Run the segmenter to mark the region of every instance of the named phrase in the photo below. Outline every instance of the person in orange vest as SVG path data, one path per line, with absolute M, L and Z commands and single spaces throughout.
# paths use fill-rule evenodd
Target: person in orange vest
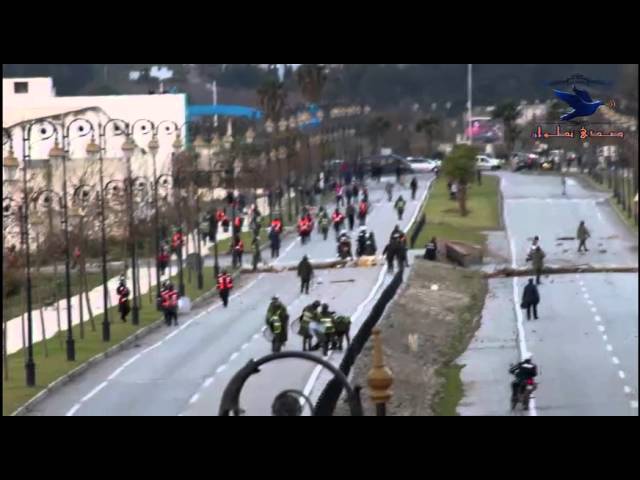
M 277 218 L 273 219 L 271 223 L 271 227 L 278 235 L 281 234 L 283 226 L 282 221 L 278 216 Z
M 233 287 L 233 281 L 232 276 L 228 274 L 226 270 L 224 270 L 217 276 L 217 284 L 216 286 L 224 306 L 224 307 L 228 307 L 229 294 Z
M 173 318 L 173 324 L 177 326 L 178 324 L 177 316 L 178 302 L 178 292 L 174 288 L 173 284 L 169 282 L 166 286 L 166 288 L 162 290 L 161 295 L 161 306 L 164 312 L 165 318 L 165 322 L 167 326 L 171 326 L 172 320 Z
M 307 241 L 309 237 L 310 233 L 310 225 L 309 221 L 306 216 L 302 216 L 298 222 L 298 232 L 301 239 L 301 243 L 304 245 Z
M 339 208 L 336 208 L 332 215 L 332 218 L 334 229 L 336 233 L 336 238 L 338 238 L 339 233 L 343 223 L 345 219 L 345 216 L 340 212 Z
M 244 244 L 242 240 L 239 236 L 235 236 L 233 244 L 232 257 L 232 264 L 234 268 L 238 266 L 242 266 L 242 255 L 244 252 Z
M 218 209 L 216 214 L 216 218 L 219 224 L 221 224 L 224 232 L 228 232 L 229 226 L 229 220 L 224 210 Z
M 358 216 L 360 224 L 360 226 L 364 226 L 366 223 L 366 218 L 368 211 L 368 204 L 365 200 L 361 200 L 359 204 L 358 211 Z

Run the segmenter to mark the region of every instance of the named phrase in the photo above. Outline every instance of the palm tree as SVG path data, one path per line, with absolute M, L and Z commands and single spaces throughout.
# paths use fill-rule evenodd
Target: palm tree
M 284 89 L 284 84 L 275 78 L 269 78 L 257 91 L 260 105 L 264 113 L 266 118 L 276 122 L 282 118 L 287 97 L 286 91 Z
M 322 96 L 322 93 L 327 81 L 327 75 L 325 66 L 320 64 L 303 64 L 298 69 L 296 73 L 296 79 L 303 96 L 308 103 L 314 104 L 318 104 Z
M 427 156 L 431 155 L 433 150 L 432 148 L 433 140 L 435 135 L 439 129 L 440 125 L 440 118 L 430 116 L 422 119 L 417 122 L 415 128 L 416 132 L 425 134 L 427 145 L 427 150 L 426 152 Z
M 367 126 L 367 133 L 371 141 L 374 153 L 375 152 L 379 151 L 380 143 L 381 139 L 387 131 L 391 128 L 391 124 L 389 120 L 382 116 L 377 116 L 371 120 Z
M 517 127 L 516 122 L 520 116 L 520 108 L 514 101 L 508 101 L 497 106 L 493 112 L 492 118 L 495 119 L 502 120 L 504 127 L 504 139 L 508 157 L 511 158 L 515 142 L 521 130 Z

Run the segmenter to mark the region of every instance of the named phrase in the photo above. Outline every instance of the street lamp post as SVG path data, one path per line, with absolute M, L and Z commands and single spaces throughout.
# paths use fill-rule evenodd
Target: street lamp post
M 36 380 L 36 367 L 33 356 L 33 329 L 32 306 L 32 283 L 31 279 L 30 262 L 29 227 L 28 223 L 29 209 L 29 196 L 27 186 L 27 173 L 29 154 L 27 153 L 30 139 L 30 132 L 33 124 L 29 124 L 26 128 L 23 128 L 23 173 L 22 177 L 23 183 L 23 205 L 21 209 L 20 216 L 24 226 L 21 230 L 21 240 L 24 240 L 25 261 L 27 289 L 26 291 L 27 297 L 28 339 L 27 354 L 27 358 L 25 364 L 25 370 L 26 384 L 29 388 L 35 386 Z M 8 174 L 11 180 L 15 175 L 15 171 L 18 167 L 18 163 L 13 154 L 13 139 L 10 131 L 3 128 L 3 136 L 10 144 L 8 157 L 3 158 L 3 166 L 9 171 Z
M 152 158 L 153 190 L 154 220 L 155 253 L 156 257 L 155 261 L 156 267 L 156 298 L 160 298 L 161 286 L 161 278 L 159 264 L 160 244 L 159 221 L 158 188 L 158 183 L 159 179 L 157 173 L 156 159 L 159 148 L 159 143 L 157 137 L 158 126 L 154 130 L 154 134 L 148 145 Z M 160 305 L 158 304 L 157 308 L 160 309 Z
M 86 146 L 86 152 L 90 160 L 98 157 L 99 165 L 99 184 L 100 218 L 101 240 L 102 272 L 103 294 L 103 307 L 102 338 L 103 342 L 109 342 L 111 338 L 108 301 L 108 287 L 107 254 L 106 231 L 105 197 L 104 174 L 104 156 L 103 154 L 106 137 L 105 133 L 107 125 L 111 120 L 104 125 L 98 124 L 99 145 L 95 143 L 95 138 L 92 134 L 91 142 Z
M 137 290 L 136 269 L 136 244 L 134 230 L 134 223 L 133 210 L 134 206 L 133 197 L 133 183 L 131 161 L 132 156 L 135 148 L 135 144 L 131 138 L 131 131 L 127 131 L 127 136 L 121 147 L 126 162 L 127 178 L 127 207 L 129 215 L 129 243 L 132 279 L 132 295 L 133 299 L 132 306 L 132 325 L 139 325 L 139 311 Z

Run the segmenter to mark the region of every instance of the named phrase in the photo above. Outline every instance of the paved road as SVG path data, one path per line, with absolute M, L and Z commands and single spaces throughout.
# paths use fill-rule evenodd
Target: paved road
M 270 346 L 261 333 L 267 304 L 272 295 L 277 294 L 288 307 L 292 317 L 298 315 L 304 306 L 317 298 L 328 303 L 337 311 L 354 315 L 354 329 L 358 327 L 380 288 L 391 278 L 382 267 L 369 268 L 351 268 L 317 271 L 310 295 L 299 295 L 299 283 L 294 272 L 274 274 L 244 275 L 226 310 L 217 302 L 193 311 L 190 316 L 182 319 L 179 328 L 164 329 L 141 340 L 138 346 L 125 351 L 99 365 L 53 394 L 38 406 L 31 415 L 217 415 L 220 397 L 228 379 L 250 358 L 257 358 L 269 352 Z M 248 415 L 267 415 L 275 394 L 286 388 L 312 389 L 314 364 L 295 361 L 283 361 L 281 365 L 268 366 L 263 372 L 248 382 L 241 398 Z M 391 203 L 386 202 L 382 184 L 370 184 L 370 200 L 374 206 L 367 225 L 374 229 L 380 251 L 395 224 L 407 227 L 420 202 L 409 202 L 403 222 L 397 222 Z M 280 263 L 295 263 L 306 253 L 313 259 L 335 258 L 336 243 L 331 236 L 326 242 L 314 232 L 311 244 L 302 247 L 297 239 L 283 245 Z M 300 338 L 291 333 L 287 348 L 301 350 Z M 419 177 L 420 191 L 418 200 L 426 193 L 427 177 Z M 331 361 L 339 361 L 339 356 L 334 354 Z M 402 192 L 407 199 L 409 191 L 405 188 Z
M 526 278 L 496 279 L 491 281 L 481 327 L 466 353 L 459 360 L 466 365 L 462 375 L 467 393 L 458 411 L 464 415 L 508 415 L 509 381 L 508 366 L 528 351 L 541 368 L 540 385 L 531 415 L 637 415 L 638 387 L 638 277 L 636 273 L 620 274 L 589 274 L 556 275 L 542 278 L 539 320 L 530 322 L 523 318 L 519 305 Z M 540 235 L 547 263 L 556 265 L 605 264 L 638 266 L 637 243 L 606 202 L 606 194 L 590 191 L 570 179 L 567 197 L 562 197 L 559 177 L 501 173 L 506 225 L 512 266 L 524 266 L 527 249 L 533 236 Z M 562 237 L 574 237 L 579 220 L 584 220 L 592 235 L 587 254 L 577 254 L 577 241 L 557 240 Z

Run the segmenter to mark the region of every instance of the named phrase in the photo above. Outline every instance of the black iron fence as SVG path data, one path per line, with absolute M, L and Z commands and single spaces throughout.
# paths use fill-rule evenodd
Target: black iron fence
M 397 291 L 403 280 L 403 272 L 400 271 L 395 274 L 393 279 L 390 283 L 384 290 L 370 312 L 357 333 L 352 340 L 350 345 L 347 349 L 341 362 L 339 368 L 347 377 L 355 361 L 370 337 L 373 328 L 383 315 L 386 307 Z M 315 405 L 315 416 L 331 416 L 343 390 L 343 387 L 339 380 L 333 378 L 327 384 L 321 393 Z

